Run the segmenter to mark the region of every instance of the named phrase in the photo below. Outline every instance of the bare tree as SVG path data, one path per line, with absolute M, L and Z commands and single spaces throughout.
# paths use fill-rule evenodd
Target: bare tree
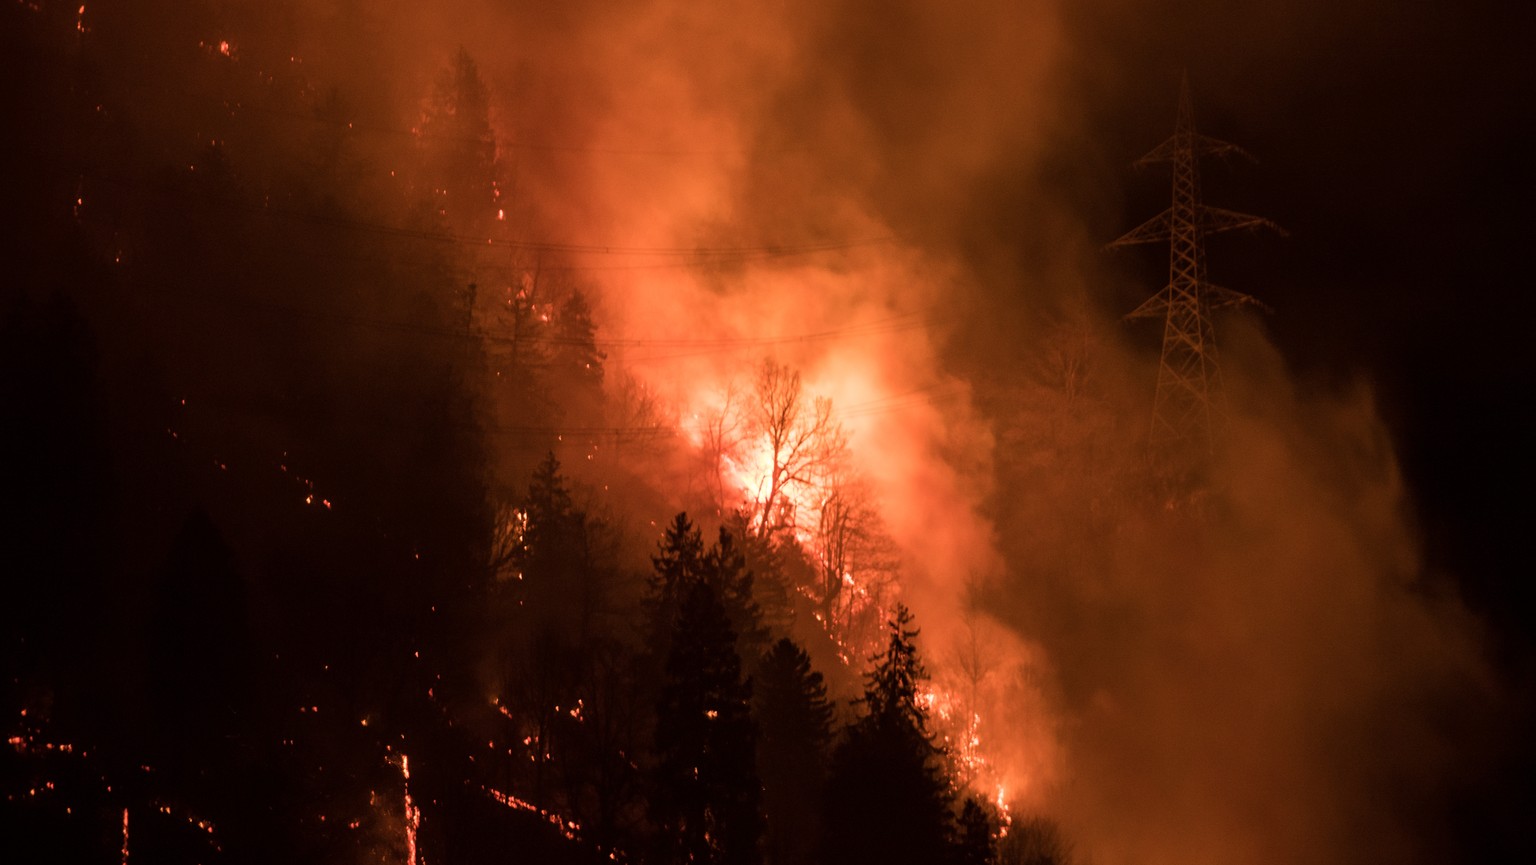
M 986 639 L 977 610 L 973 607 L 966 610 L 964 617 L 965 632 L 953 642 L 951 659 L 961 686 L 962 710 L 954 713 L 959 729 L 953 737 L 957 775 L 962 785 L 969 785 L 975 781 L 978 768 L 978 731 L 983 703 L 983 684 L 999 666 L 1000 658 L 995 645 Z
M 1087 325 L 1076 321 L 1070 321 L 1052 329 L 1043 341 L 1041 352 L 1033 370 L 1034 377 L 1043 385 L 1059 393 L 1061 399 L 1069 407 L 1073 406 L 1085 390 L 1091 371 L 1089 361 L 1092 349 L 1090 332 Z
M 649 456 L 658 444 L 666 441 L 675 425 L 675 418 L 665 413 L 660 399 L 652 388 L 632 375 L 621 372 L 608 378 L 609 383 L 605 406 L 608 424 L 616 433 L 611 446 L 616 453 L 625 453 L 632 449 L 640 450 L 642 456 Z
M 501 584 L 511 580 L 521 580 L 517 559 L 523 548 L 523 541 L 527 526 L 527 514 L 509 501 L 501 501 L 496 504 L 492 540 L 487 566 L 490 575 L 495 583 Z
M 896 546 L 885 531 L 866 485 L 844 468 L 838 468 L 829 479 L 818 512 L 818 521 L 814 537 L 819 583 L 815 592 L 825 626 L 842 642 L 861 642 L 865 630 L 873 630 L 879 623 L 878 609 L 887 584 L 893 580 L 897 567 Z
M 733 380 L 726 388 L 723 401 L 718 409 L 706 416 L 703 432 L 704 457 L 709 461 L 709 473 L 713 486 L 712 492 L 716 508 L 722 510 L 727 506 L 726 497 L 724 464 L 726 456 L 738 451 L 746 437 L 745 424 L 740 408 L 741 398 L 736 384 Z
M 844 456 L 846 441 L 840 425 L 833 420 L 830 400 L 816 397 L 809 406 L 805 402 L 799 372 L 767 358 L 760 367 L 755 385 L 755 402 L 750 420 L 752 432 L 768 450 L 769 470 L 757 494 L 754 510 L 757 534 L 766 537 L 794 527 L 796 516 L 788 495 L 795 490 L 824 484 L 831 471 Z
M 1069 865 L 1074 859 L 1073 846 L 1054 821 L 1040 816 L 1016 818 L 1007 836 L 999 843 L 998 862 L 1002 865 Z

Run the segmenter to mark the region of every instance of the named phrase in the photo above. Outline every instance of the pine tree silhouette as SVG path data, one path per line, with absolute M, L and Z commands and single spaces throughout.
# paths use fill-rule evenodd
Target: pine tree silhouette
M 952 792 L 943 767 L 943 754 L 927 732 L 927 715 L 918 698 L 918 684 L 927 677 L 914 642 L 919 632 L 909 628 L 912 614 L 900 604 L 887 624 L 889 637 L 886 650 L 872 659 L 876 664 L 867 675 L 863 702 L 868 713 L 851 727 L 834 752 L 828 782 L 823 830 L 823 860 L 828 862 L 927 865 L 945 860 L 950 854 Z
M 773 645 L 760 661 L 754 681 L 754 703 L 760 730 L 757 753 L 767 822 L 766 849 L 768 859 L 777 865 L 804 865 L 814 860 L 816 841 L 820 833 L 820 811 L 825 782 L 827 752 L 831 737 L 832 706 L 828 703 L 822 675 L 812 669 L 809 655 L 791 640 L 785 637 Z
M 714 587 L 702 580 L 689 584 L 681 602 L 668 656 L 657 718 L 656 744 L 658 759 L 650 809 L 656 833 L 659 862 L 734 865 L 753 865 L 761 861 L 759 844 L 763 826 L 759 806 L 760 786 L 754 767 L 755 727 L 750 714 L 751 686 L 742 680 L 735 638 Z
M 996 813 L 990 805 L 977 797 L 969 796 L 965 801 L 960 815 L 956 841 L 955 865 L 994 865 L 998 859 L 998 848 L 997 844 L 998 822 Z

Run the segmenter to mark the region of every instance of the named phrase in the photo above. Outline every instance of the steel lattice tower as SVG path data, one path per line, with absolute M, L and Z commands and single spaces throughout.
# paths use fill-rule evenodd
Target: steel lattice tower
M 1193 447 L 1210 454 L 1226 420 L 1212 313 L 1216 309 L 1262 304 L 1248 296 L 1210 283 L 1207 277 L 1204 238 L 1211 233 L 1265 227 L 1280 231 L 1270 220 L 1205 205 L 1201 198 L 1199 161 L 1207 155 L 1247 154 L 1237 146 L 1199 134 L 1195 129 L 1187 75 L 1181 85 L 1175 134 L 1135 163 L 1138 168 L 1158 163 L 1173 164 L 1171 207 L 1115 241 L 1110 247 L 1167 241 L 1170 249 L 1168 285 L 1127 315 L 1126 319 L 1163 318 L 1164 329 L 1149 446 L 1154 453 L 1173 448 Z

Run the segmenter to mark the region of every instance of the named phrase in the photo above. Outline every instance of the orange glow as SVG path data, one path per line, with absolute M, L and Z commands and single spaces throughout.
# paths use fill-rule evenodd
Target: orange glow
M 409 783 L 410 779 L 409 760 L 407 754 L 401 753 L 399 761 L 402 775 L 405 837 L 408 865 L 415 865 L 419 862 L 417 842 L 417 834 L 419 827 L 421 814 L 411 795 Z
M 510 809 L 528 812 L 539 816 L 556 828 L 567 840 L 577 840 L 581 825 L 577 821 L 565 818 L 555 813 L 539 807 L 528 801 L 488 786 L 482 785 L 481 789 L 493 800 Z

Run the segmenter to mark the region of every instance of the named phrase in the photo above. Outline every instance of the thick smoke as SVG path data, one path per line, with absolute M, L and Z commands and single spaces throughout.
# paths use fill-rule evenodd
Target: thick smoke
M 1343 392 L 1315 392 L 1290 380 L 1272 346 L 1247 322 L 1226 322 L 1228 381 L 1235 404 L 1233 427 L 1208 500 L 1170 503 L 1166 509 L 1127 507 L 1114 491 L 1079 508 L 1080 521 L 1060 518 L 1079 498 L 1057 494 L 1073 455 L 1023 467 L 1000 528 L 1009 548 L 1010 574 L 981 603 L 1044 645 L 1060 683 L 1065 776 L 1044 798 L 1099 861 L 1352 861 L 1377 855 L 1399 860 L 1427 854 L 1435 831 L 1414 823 L 1441 785 L 1479 758 L 1451 750 L 1464 730 L 1445 726 L 1445 712 L 1485 713 L 1497 697 L 1471 637 L 1475 631 L 1456 605 L 1425 584 L 1395 456 L 1364 383 Z
M 1156 349 L 1115 322 L 1122 302 L 1151 289 L 1110 270 L 1098 246 L 1116 231 L 1118 169 L 1171 126 L 1173 62 L 1147 70 L 1106 58 L 1096 16 L 1128 11 L 1001 3 L 483 3 L 433 4 L 432 12 L 362 13 L 355 66 L 337 63 L 336 80 L 388 78 L 386 90 L 408 105 L 458 44 L 468 47 L 489 80 L 516 230 L 585 247 L 567 262 L 592 283 L 611 366 L 649 385 L 680 424 L 709 410 L 767 354 L 803 372 L 808 393 L 831 397 L 903 561 L 903 595 L 914 606 L 935 674 L 978 707 L 985 750 L 1016 809 L 1061 818 L 1083 857 L 1101 864 L 1410 860 L 1433 831 L 1411 825 L 1452 767 L 1454 729 L 1435 725 L 1456 699 L 1484 708 L 1492 698 L 1467 620 L 1425 585 L 1402 477 L 1367 381 L 1341 389 L 1297 382 L 1259 325 L 1245 318 L 1222 321 L 1233 430 L 1200 503 L 1153 504 L 1139 467 Z M 1087 139 L 1111 94 L 1146 90 L 1164 98 L 1128 142 Z M 1270 38 L 1264 57 L 1284 57 L 1320 18 L 1314 9 L 1250 20 Z M 655 346 L 704 336 L 721 344 L 708 352 Z M 387 71 L 363 63 L 379 43 L 393 60 Z M 341 59 L 329 36 L 315 50 Z M 1153 3 L 1129 20 L 1156 19 Z M 1244 68 L 1229 54 L 1221 73 Z

